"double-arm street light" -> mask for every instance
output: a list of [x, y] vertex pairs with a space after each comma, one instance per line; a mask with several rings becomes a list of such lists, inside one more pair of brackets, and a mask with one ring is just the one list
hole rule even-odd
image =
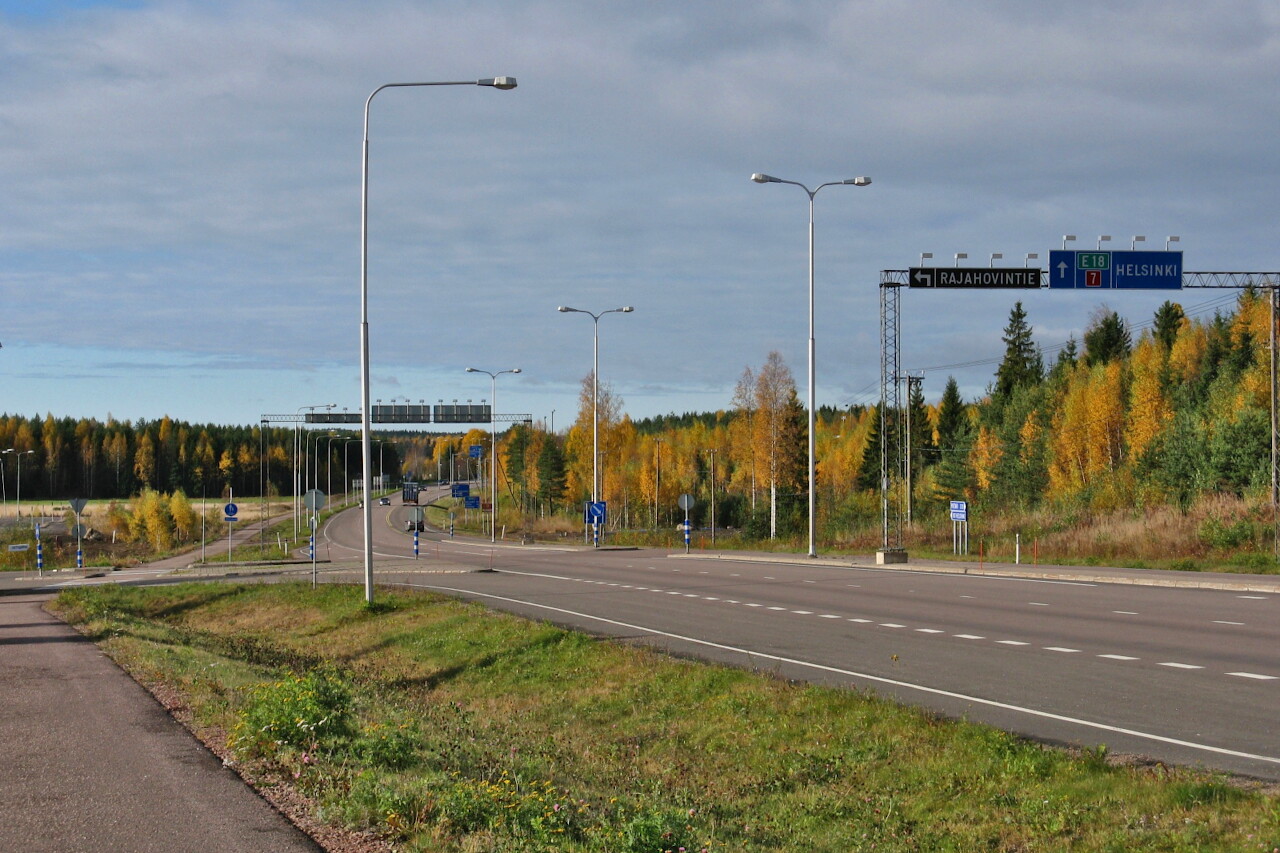
[[[593, 478], [591, 491], [593, 504], [598, 503], [599, 485], [598, 442], [598, 325], [600, 317], [609, 313], [630, 313], [634, 310], [632, 306], [625, 306], [596, 313], [586, 310], [563, 306], [559, 306], [557, 310], [563, 313], [583, 313], [593, 318], [593, 361], [592, 384], [593, 424]], [[593, 547], [599, 547], [599, 523], [597, 519], [593, 524]]]
[[522, 372], [521, 368], [514, 368], [493, 372], [472, 367], [466, 367], [466, 373], [481, 373], [487, 375], [491, 378], [491, 454], [491, 543], [496, 541], [496, 521], [497, 511], [496, 488], [496, 461], [497, 457], [496, 434], [496, 387], [497, 376], [505, 374], [518, 374]]
[[371, 490], [372, 482], [369, 341], [368, 314], [368, 244], [369, 113], [372, 100], [382, 90], [392, 88], [476, 85], [504, 90], [515, 89], [517, 82], [515, 77], [495, 77], [469, 81], [451, 81], [383, 84], [368, 96], [364, 105], [361, 208], [360, 338], [363, 504], [363, 564], [365, 579], [365, 597], [368, 604], [373, 603], [373, 560]]
[[16, 462], [16, 507], [17, 515], [20, 524], [21, 512], [21, 502], [20, 498], [21, 478], [21, 460], [23, 455], [33, 455], [35, 451], [31, 450], [20, 451], [15, 448], [10, 448], [3, 451], [3, 454], [15, 453]]
[[809, 265], [808, 269], [809, 321], [808, 348], [808, 497], [809, 557], [816, 557], [816, 499], [815, 495], [816, 465], [815, 435], [816, 427], [814, 305], [814, 197], [824, 187], [838, 185], [866, 186], [871, 184], [871, 179], [864, 176], [824, 183], [812, 189], [799, 182], [782, 179], [761, 173], [755, 173], [750, 178], [757, 183], [779, 183], [797, 186], [807, 194], [809, 202], [808, 245]]

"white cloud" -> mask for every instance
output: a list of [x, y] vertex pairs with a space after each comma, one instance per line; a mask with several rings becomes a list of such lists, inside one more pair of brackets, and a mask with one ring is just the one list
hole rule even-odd
[[[60, 399], [46, 371], [14, 354], [45, 344], [119, 354], [96, 393], [77, 386], [76, 403], [92, 414], [129, 408], [115, 399], [136, 393], [129, 352], [207, 366], [190, 401], [152, 402], [193, 418], [251, 421], [263, 410], [293, 410], [293, 397], [322, 375], [355, 404], [359, 257], [360, 124], [365, 97], [382, 82], [517, 75], [518, 90], [388, 90], [375, 97], [371, 113], [370, 306], [375, 372], [416, 398], [465, 396], [464, 363], [520, 364], [527, 374], [506, 399], [530, 409], [569, 411], [589, 362], [590, 329], [554, 312], [557, 303], [638, 308], [602, 329], [602, 372], [638, 414], [725, 406], [741, 369], [778, 347], [804, 383], [806, 198], [795, 188], [751, 184], [754, 170], [812, 183], [870, 173], [872, 187], [826, 189], [817, 199], [819, 402], [848, 402], [877, 377], [877, 271], [965, 251], [976, 264], [998, 250], [1008, 260], [1051, 249], [1063, 235], [1181, 236], [1189, 268], [1273, 269], [1280, 12], [1269, 2], [1028, 4], [1015, 2], [530, 2], [495, 4], [275, 2], [221, 4], [157, 2], [132, 8], [107, 5], [35, 19], [0, 15], [0, 289], [8, 409], [26, 411]], [[903, 356], [925, 365], [970, 361], [995, 343], [1016, 294], [990, 292], [957, 304], [910, 295]], [[1091, 308], [1087, 297], [1053, 296], [1054, 328], [1083, 328]], [[1141, 322], [1153, 307], [1147, 298], [1122, 299], [1114, 307]], [[273, 379], [234, 364], [276, 363]], [[226, 399], [232, 410], [202, 411], [202, 399]]]

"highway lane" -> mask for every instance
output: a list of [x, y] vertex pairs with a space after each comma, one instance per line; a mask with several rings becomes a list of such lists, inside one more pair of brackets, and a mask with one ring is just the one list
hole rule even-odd
[[[956, 717], [978, 720], [1051, 742], [1108, 747], [1173, 763], [1205, 766], [1280, 780], [1280, 596], [1242, 593], [924, 573], [810, 563], [769, 563], [679, 559], [664, 552], [526, 548], [456, 541], [424, 543], [423, 569], [444, 562], [495, 568], [493, 573], [402, 579], [536, 618], [797, 678], [863, 687]], [[375, 551], [390, 558], [411, 553], [411, 539], [396, 524], [399, 507], [376, 514]], [[324, 531], [336, 550], [360, 543], [358, 520], [340, 517]]]

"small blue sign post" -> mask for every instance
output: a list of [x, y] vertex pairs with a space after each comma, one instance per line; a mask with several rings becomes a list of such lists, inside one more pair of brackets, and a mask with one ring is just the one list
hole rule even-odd
[[607, 520], [607, 501], [588, 501], [585, 505], [585, 521], [592, 526], [593, 536], [593, 547], [599, 547], [600, 530]]
[[950, 517], [953, 523], [953, 554], [968, 554], [968, 510], [966, 501], [954, 500], [950, 502]]
[[1182, 289], [1183, 252], [1177, 251], [1113, 251], [1051, 250], [1049, 254], [1048, 280], [1050, 289], [1136, 289], [1147, 290]]

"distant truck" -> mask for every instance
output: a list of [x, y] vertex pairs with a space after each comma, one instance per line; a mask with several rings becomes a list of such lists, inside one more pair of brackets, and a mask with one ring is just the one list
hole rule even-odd
[[402, 504], [417, 504], [420, 490], [420, 484], [409, 481], [403, 482], [402, 499]]

